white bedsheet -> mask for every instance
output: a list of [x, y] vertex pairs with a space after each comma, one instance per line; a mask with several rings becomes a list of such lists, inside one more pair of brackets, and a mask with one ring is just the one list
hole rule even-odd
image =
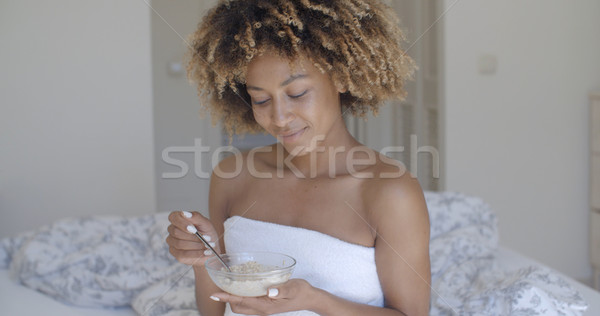
[[78, 307], [64, 304], [46, 295], [21, 285], [10, 279], [8, 270], [0, 268], [0, 315], [9, 315], [38, 316], [42, 315], [79, 316], [129, 316], [138, 315], [130, 308], [106, 309], [99, 309]]
[[[509, 271], [533, 265], [539, 266], [543, 264], [512, 250], [504, 247], [500, 247], [497, 253], [497, 259], [498, 269]], [[600, 292], [593, 289], [584, 284], [564, 275], [559, 272], [554, 270], [554, 272], [562, 277], [577, 290], [589, 305], [588, 308], [584, 314], [586, 316], [596, 316], [600, 315]]]
[[[131, 308], [109, 309], [103, 309], [85, 308], [72, 306], [61, 303], [41, 293], [23, 286], [11, 280], [10, 281], [8, 270], [0, 269], [0, 303], [2, 315], [21, 315], [26, 316], [51, 315], [74, 316], [86, 315], [87, 316], [130, 316], [137, 315]], [[539, 263], [512, 250], [502, 247], [498, 250], [498, 268], [504, 270], [511, 270], [532, 265], [540, 265]], [[573, 287], [577, 289], [589, 304], [589, 307], [584, 316], [595, 316], [600, 315], [600, 292], [570, 278], [563, 276]]]

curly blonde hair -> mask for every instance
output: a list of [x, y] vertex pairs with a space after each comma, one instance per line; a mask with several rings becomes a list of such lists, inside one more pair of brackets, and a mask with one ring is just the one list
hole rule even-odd
[[246, 69], [252, 58], [268, 50], [272, 50], [293, 60], [302, 54], [310, 60], [315, 67], [323, 73], [328, 73], [336, 87], [345, 92], [340, 95], [342, 106], [356, 116], [364, 117], [370, 110], [376, 115], [380, 105], [388, 99], [403, 99], [406, 94], [404, 87], [405, 81], [411, 77], [415, 68], [413, 60], [400, 48], [404, 38], [392, 9], [377, 0], [221, 0], [218, 5], [211, 9], [189, 39], [190, 47], [187, 67], [188, 79], [198, 87], [198, 93], [204, 109], [209, 111], [214, 124], [221, 119], [229, 135], [264, 131], [255, 120], [245, 85]]

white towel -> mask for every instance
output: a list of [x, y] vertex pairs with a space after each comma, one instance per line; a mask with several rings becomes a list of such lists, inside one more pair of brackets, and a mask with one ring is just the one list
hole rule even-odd
[[[254, 220], [238, 216], [234, 216], [224, 221], [225, 232], [224, 236], [227, 253], [232, 253], [254, 251], [263, 251], [283, 253], [292, 256], [297, 262], [292, 277], [306, 280], [313, 286], [322, 289], [342, 298], [359, 303], [382, 307], [384, 298], [376, 269], [374, 248], [350, 243], [316, 231], [295, 227]], [[276, 314], [290, 316], [305, 316], [317, 314], [307, 311]], [[232, 312], [227, 305], [226, 316], [238, 314]]]

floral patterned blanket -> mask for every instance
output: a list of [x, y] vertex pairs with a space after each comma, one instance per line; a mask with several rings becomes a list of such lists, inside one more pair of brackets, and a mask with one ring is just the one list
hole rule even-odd
[[[189, 267], [178, 263], [170, 256], [166, 242], [167, 212], [134, 218], [112, 217], [92, 217], [64, 219], [32, 231], [0, 241], [0, 268], [10, 269], [11, 276], [24, 285], [71, 305], [94, 307], [110, 307], [131, 306], [139, 315], [199, 315], [195, 307], [193, 273]], [[431, 224], [431, 239], [430, 246], [432, 277], [431, 315], [582, 315], [587, 305], [577, 291], [554, 272], [542, 266], [533, 266], [506, 272], [497, 266], [495, 257], [498, 247], [497, 220], [489, 206], [480, 199], [457, 193], [447, 192], [438, 193], [426, 192]]]

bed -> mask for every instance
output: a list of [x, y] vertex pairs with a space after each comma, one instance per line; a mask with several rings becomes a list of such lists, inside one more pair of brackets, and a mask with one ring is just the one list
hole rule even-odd
[[88, 316], [132, 316], [137, 314], [133, 309], [128, 307], [120, 308], [90, 308], [68, 305], [52, 298], [37, 291], [24, 286], [11, 279], [7, 268], [0, 270], [0, 302], [2, 315], [46, 315], [79, 316], [83, 315]]
[[[70, 218], [0, 241], [0, 303], [4, 315], [118, 315], [196, 315], [193, 293], [193, 275], [189, 268], [176, 262], [168, 253], [164, 240], [166, 233], [166, 212], [134, 218], [107, 217]], [[431, 219], [432, 297], [431, 315], [529, 315], [535, 312], [545, 315], [600, 315], [600, 293], [541, 264], [514, 251], [499, 246], [495, 216], [487, 204], [480, 199], [453, 192], [434, 193], [427, 191], [426, 196]]]

